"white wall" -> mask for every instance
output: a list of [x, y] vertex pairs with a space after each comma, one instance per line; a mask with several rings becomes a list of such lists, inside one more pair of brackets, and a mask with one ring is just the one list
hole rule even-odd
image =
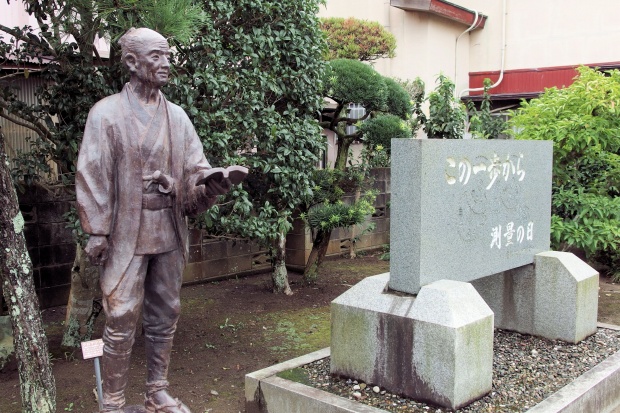
[[[586, 2], [578, 0], [450, 0], [456, 4], [489, 16], [484, 29], [471, 32], [459, 39], [458, 50], [455, 54], [455, 39], [467, 26], [421, 12], [407, 12], [390, 6], [388, 0], [327, 0], [326, 6], [321, 9], [320, 16], [351, 17], [377, 21], [393, 33], [397, 40], [397, 57], [388, 62], [380, 61], [374, 65], [384, 75], [412, 79], [419, 76], [426, 82], [428, 90], [434, 88], [434, 82], [438, 73], [442, 72], [456, 81], [458, 90], [468, 87], [468, 72], [500, 70], [501, 65], [503, 4], [506, 3], [506, 41], [505, 70], [616, 62], [620, 62], [620, 0], [598, 0]], [[455, 58], [457, 68], [455, 77]]]
[[[620, 15], [620, 2], [616, 0], [599, 0], [586, 2], [582, 0], [506, 0], [507, 6], [506, 45], [506, 70], [515, 69], [613, 62], [620, 61], [620, 55], [617, 50], [617, 46], [620, 41], [620, 26], [618, 22]], [[497, 7], [503, 0], [496, 0], [491, 2], [482, 0], [460, 0], [460, 4], [473, 7], [478, 6], [493, 13], [484, 31], [472, 34], [471, 63], [470, 71], [478, 71], [493, 70], [492, 65], [494, 61], [499, 61], [499, 48], [491, 46], [493, 40], [500, 37], [500, 26], [491, 20], [501, 21], [501, 10]], [[496, 5], [495, 10], [488, 9], [492, 2]]]
[[12, 1], [9, 5], [5, 0], [0, 3], [0, 24], [11, 28], [16, 26], [20, 27], [26, 25], [30, 25], [37, 28], [37, 23], [35, 18], [30, 16], [25, 12], [23, 3], [20, 1]]

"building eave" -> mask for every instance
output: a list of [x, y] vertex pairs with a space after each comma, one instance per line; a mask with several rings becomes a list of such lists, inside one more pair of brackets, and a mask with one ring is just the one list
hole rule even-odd
[[[545, 91], [545, 89], [554, 87], [561, 88], [569, 86], [573, 83], [575, 78], [578, 74], [577, 69], [579, 65], [563, 66], [508, 70], [504, 71], [502, 82], [496, 87], [488, 91], [492, 99], [496, 100], [518, 98], [524, 98], [528, 99], [539, 95]], [[500, 76], [500, 71], [482, 71], [478, 72], [470, 72], [469, 77], [469, 87], [473, 89], [480, 89], [483, 87], [484, 79], [488, 78], [494, 83]], [[601, 70], [620, 69], [620, 62], [605, 62], [607, 63], [585, 64], [584, 66], [592, 67]], [[479, 90], [470, 91], [470, 96], [464, 96], [463, 99], [469, 99], [476, 100], [481, 97], [483, 92]]]
[[475, 23], [478, 16], [478, 21], [474, 29], [480, 29], [484, 28], [486, 22], [487, 16], [485, 15], [458, 5], [444, 0], [390, 0], [390, 6], [407, 11], [429, 13], [469, 26]]

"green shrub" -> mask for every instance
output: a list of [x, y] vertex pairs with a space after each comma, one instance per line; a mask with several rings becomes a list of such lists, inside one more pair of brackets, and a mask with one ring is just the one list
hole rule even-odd
[[467, 105], [469, 114], [469, 130], [474, 138], [483, 139], [494, 139], [499, 138], [506, 128], [506, 123], [501, 117], [491, 115], [491, 99], [488, 92], [491, 85], [490, 79], [486, 78], [484, 80], [484, 87], [483, 98], [480, 104], [480, 110], [476, 109], [473, 101], [469, 101]]
[[321, 29], [325, 34], [328, 45], [325, 56], [325, 60], [343, 59], [350, 59], [362, 61], [371, 61], [381, 58], [390, 58], [395, 56], [396, 41], [394, 36], [381, 25], [377, 22], [356, 19], [354, 18], [323, 18], [321, 21]]
[[344, 59], [337, 59], [329, 62], [323, 78], [324, 95], [338, 102], [353, 103], [361, 104], [365, 108], [368, 113], [377, 110], [383, 110], [387, 101], [387, 89], [385, 83], [384, 77], [369, 65], [356, 60]]
[[454, 83], [441, 73], [437, 80], [438, 84], [436, 89], [428, 95], [429, 107], [429, 116], [424, 127], [425, 131], [429, 138], [442, 139], [462, 139], [464, 134], [464, 124], [466, 117], [466, 112], [463, 104], [454, 97], [455, 87]]
[[521, 108], [515, 112], [510, 124], [517, 139], [554, 140], [552, 223], [551, 227], [553, 247], [557, 249], [576, 247], [584, 250], [590, 259], [599, 261], [608, 266], [613, 274], [620, 277], [620, 203], [618, 199], [620, 184], [620, 104], [620, 70], [602, 72], [581, 66], [578, 77], [572, 85], [564, 89], [550, 88], [538, 98], [522, 104]]
[[391, 156], [391, 139], [395, 138], [400, 139], [412, 138], [412, 132], [410, 126], [406, 121], [395, 115], [385, 114], [381, 114], [365, 121], [361, 126], [365, 144], [363, 155], [370, 167], [389, 167]]
[[409, 119], [411, 116], [413, 108], [411, 99], [408, 92], [396, 81], [393, 79], [388, 77], [384, 77], [387, 94], [385, 111], [402, 119]]

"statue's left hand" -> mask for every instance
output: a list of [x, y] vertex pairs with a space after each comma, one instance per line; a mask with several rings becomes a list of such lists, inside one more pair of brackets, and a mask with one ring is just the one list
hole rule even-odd
[[217, 196], [226, 194], [231, 189], [232, 185], [229, 179], [221, 176], [217, 177], [212, 176], [203, 183], [195, 186], [188, 195], [187, 201], [185, 204], [185, 213], [187, 216], [194, 217], [214, 205], [217, 200]]
[[232, 186], [231, 182], [227, 179], [223, 179], [222, 181], [218, 182], [210, 178], [205, 184], [205, 190], [207, 195], [211, 196], [224, 195], [230, 190]]

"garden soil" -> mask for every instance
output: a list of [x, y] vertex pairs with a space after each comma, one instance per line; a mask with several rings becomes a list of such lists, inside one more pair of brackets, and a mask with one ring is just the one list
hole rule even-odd
[[[172, 394], [185, 402], [194, 413], [231, 413], [244, 412], [244, 376], [248, 373], [329, 346], [329, 303], [364, 277], [389, 271], [389, 263], [379, 259], [380, 252], [352, 259], [340, 258], [327, 260], [315, 285], [303, 285], [301, 274], [289, 272], [293, 296], [272, 294], [270, 287], [270, 275], [266, 273], [247, 277], [187, 286], [182, 289], [182, 313], [176, 335], [169, 375]], [[60, 348], [65, 312], [64, 306], [42, 311], [53, 360], [53, 369], [57, 390], [57, 412], [93, 413], [97, 411], [93, 360], [82, 360], [81, 351]], [[17, 413], [21, 412], [18, 374], [16, 364], [13, 360], [0, 371], [0, 413]], [[144, 338], [138, 330], [130, 372], [130, 382], [127, 392], [128, 404], [141, 404], [143, 400], [143, 384], [145, 379]], [[601, 277], [599, 300], [599, 322], [620, 325], [620, 285], [612, 283], [607, 277]], [[100, 338], [104, 320], [100, 315], [94, 338]]]

